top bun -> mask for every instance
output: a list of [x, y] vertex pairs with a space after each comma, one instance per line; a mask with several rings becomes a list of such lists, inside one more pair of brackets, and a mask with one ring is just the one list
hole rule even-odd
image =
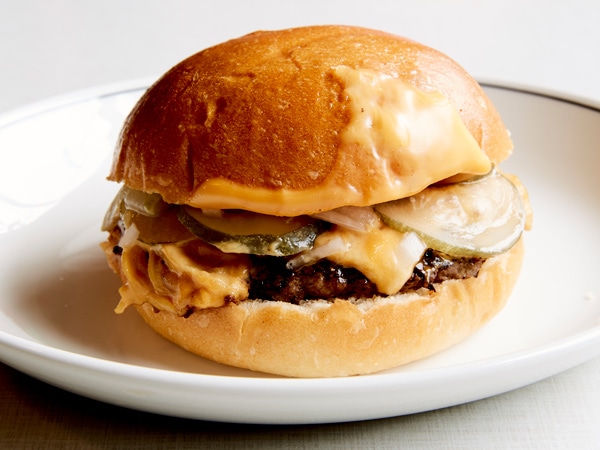
[[[347, 205], [370, 205], [411, 195], [430, 184], [463, 173], [484, 173], [509, 155], [512, 149], [510, 137], [498, 114], [476, 81], [451, 59], [433, 49], [395, 35], [357, 27], [317, 26], [275, 31], [256, 32], [201, 51], [173, 67], [144, 94], [124, 124], [110, 177], [138, 190], [160, 193], [167, 202], [210, 208], [237, 208], [284, 216], [311, 213]], [[441, 148], [438, 155], [427, 160], [421, 155]]]

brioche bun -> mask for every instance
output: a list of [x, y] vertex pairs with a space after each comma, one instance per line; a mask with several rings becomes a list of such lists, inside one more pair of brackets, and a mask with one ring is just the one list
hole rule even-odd
[[424, 289], [411, 293], [355, 301], [310, 301], [300, 305], [269, 301], [250, 301], [197, 311], [187, 317], [156, 310], [149, 304], [136, 305], [136, 309], [149, 326], [165, 338], [198, 355], [227, 365], [292, 377], [321, 377], [346, 376], [371, 373], [391, 368], [432, 355], [461, 341], [477, 330], [501, 310], [510, 294], [519, 274], [523, 253], [523, 244], [520, 240], [509, 252], [487, 260], [477, 277], [460, 280], [449, 280], [435, 286], [435, 292]]
[[[504, 160], [512, 152], [512, 143], [499, 115], [476, 81], [458, 64], [438, 51], [407, 39], [386, 33], [362, 28], [338, 26], [316, 26], [276, 31], [256, 32], [201, 51], [173, 67], [147, 91], [128, 118], [122, 132], [110, 179], [143, 191], [160, 193], [167, 202], [202, 207], [216, 207], [201, 203], [209, 197], [195, 195], [209, 179], [221, 179], [244, 188], [254, 188], [260, 191], [260, 205], [255, 207], [246, 191], [232, 192], [227, 183], [212, 188], [211, 194], [230, 208], [251, 209], [268, 214], [293, 215], [313, 213], [314, 197], [330, 198], [329, 209], [346, 205], [360, 190], [363, 197], [350, 203], [360, 206], [379, 203], [413, 194], [392, 186], [398, 179], [387, 179], [377, 165], [378, 152], [365, 153], [350, 145], [343, 145], [340, 137], [350, 115], [344, 83], [333, 73], [336, 66], [371, 70], [378, 74], [395, 78], [427, 93], [440, 93], [454, 106], [466, 128], [493, 164]], [[388, 166], [402, 172], [404, 154], [391, 151]], [[284, 192], [308, 193], [307, 204], [299, 205]], [[336, 177], [353, 182], [333, 191], [326, 182]], [[353, 166], [362, 169], [349, 172]]]
[[[398, 81], [449, 106], [479, 158], [484, 158], [488, 168], [509, 157], [513, 145], [501, 118], [478, 84], [456, 63], [438, 51], [401, 37], [360, 27], [320, 26], [249, 34], [202, 51], [176, 65], [147, 90], [128, 117], [122, 131], [109, 178], [135, 190], [160, 194], [167, 203], [214, 209], [238, 208], [278, 216], [296, 216], [349, 205], [368, 206], [411, 195], [444, 178], [431, 179], [421, 172], [419, 187], [405, 187], [404, 180], [412, 175], [405, 165], [405, 154], [388, 148], [367, 152], [341, 138], [353, 114], [344, 79], [337, 76], [336, 68], [343, 67]], [[486, 259], [476, 277], [445, 281], [413, 292], [373, 298], [309, 300], [296, 304], [256, 299], [225, 302], [225, 306], [192, 309], [181, 316], [152, 305], [147, 299], [154, 293], [140, 292], [140, 302], [130, 302], [152, 329], [183, 348], [219, 363], [285, 376], [302, 377], [344, 376], [371, 373], [423, 358], [455, 344], [477, 330], [503, 307], [518, 277], [524, 248], [520, 241], [506, 253]], [[121, 265], [119, 231], [114, 231], [103, 246], [111, 267], [129, 283]], [[433, 166], [452, 165], [452, 158], [438, 158]], [[426, 134], [437, 127], [428, 124], [419, 131]], [[383, 160], [387, 170], [378, 172]], [[335, 184], [330, 180], [350, 180]], [[450, 172], [448, 178], [463, 172]]]

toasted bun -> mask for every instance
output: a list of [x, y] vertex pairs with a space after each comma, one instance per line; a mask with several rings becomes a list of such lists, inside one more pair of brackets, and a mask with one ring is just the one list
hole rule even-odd
[[326, 377], [365, 374], [392, 368], [436, 353], [462, 340], [477, 330], [503, 307], [515, 284], [520, 268], [523, 255], [523, 245], [521, 241], [508, 252], [487, 260], [477, 277], [463, 280], [452, 280], [437, 284], [435, 292], [426, 290], [384, 298], [364, 299], [357, 302], [338, 300], [334, 302], [312, 301], [299, 305], [268, 301], [247, 301], [218, 308], [198, 310], [186, 318], [168, 312], [158, 311], [148, 304], [136, 306], [140, 315], [158, 333], [182, 347], [201, 356], [228, 365], [292, 377]]
[[[450, 103], [475, 143], [494, 164], [509, 156], [512, 149], [510, 137], [497, 112], [478, 84], [455, 62], [438, 51], [398, 36], [362, 28], [335, 26], [319, 26], [249, 34], [197, 53], [175, 66], [147, 91], [129, 117], [123, 129], [110, 179], [147, 192], [159, 192], [167, 202], [203, 207], [245, 208], [276, 215], [297, 215], [350, 204], [373, 204], [409, 195], [425, 187], [396, 187], [405, 181], [398, 178], [403, 172], [405, 155], [382, 145], [365, 154], [355, 145], [345, 145], [341, 137], [351, 118], [350, 97], [345, 91], [346, 83], [335, 71], [339, 67], [361, 70], [398, 80], [424, 93], [434, 93]], [[380, 169], [383, 151], [391, 176]], [[332, 179], [353, 180], [341, 186], [330, 183]], [[315, 207], [315, 198], [329, 201]], [[361, 169], [349, 173], [353, 166]], [[425, 184], [440, 180], [430, 179]]]

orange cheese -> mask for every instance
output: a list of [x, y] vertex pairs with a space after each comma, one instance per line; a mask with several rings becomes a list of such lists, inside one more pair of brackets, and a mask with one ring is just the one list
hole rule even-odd
[[330, 241], [339, 237], [346, 245], [344, 250], [329, 256], [328, 259], [343, 266], [356, 268], [375, 284], [380, 292], [384, 294], [393, 295], [399, 291], [411, 275], [416, 264], [421, 258], [427, 246], [418, 241], [414, 251], [404, 251], [403, 247], [409, 246], [413, 247], [411, 240], [418, 239], [414, 233], [403, 233], [382, 225], [380, 227], [364, 232], [337, 227], [320, 235], [315, 242], [316, 246], [323, 245]]
[[[409, 196], [436, 182], [461, 174], [485, 174], [491, 169], [491, 162], [470, 133], [447, 98], [437, 92], [424, 92], [405, 82], [374, 71], [338, 66], [332, 72], [345, 87], [344, 95], [348, 97], [350, 106], [350, 121], [340, 134], [343, 149], [330, 176], [321, 184], [312, 188], [301, 190], [255, 188], [239, 184], [223, 178], [210, 179], [197, 187], [188, 204], [195, 207], [216, 209], [239, 208], [243, 198], [245, 209], [272, 215], [292, 216], [329, 210], [345, 205], [365, 206]], [[398, 159], [397, 153], [401, 153], [402, 167], [390, 164], [391, 159]], [[356, 185], [357, 180], [364, 184]], [[366, 171], [370, 177], [363, 176]]]
[[228, 256], [223, 259], [215, 257], [221, 253], [196, 239], [190, 245], [191, 249], [175, 244], [161, 244], [150, 246], [138, 242], [130, 248], [124, 249], [121, 258], [122, 273], [126, 281], [120, 290], [121, 300], [115, 309], [116, 313], [122, 313], [129, 305], [148, 303], [160, 310], [168, 311], [180, 315], [185, 314], [190, 307], [199, 309], [222, 306], [229, 300], [245, 300], [248, 296], [248, 267], [245, 263], [245, 255]]

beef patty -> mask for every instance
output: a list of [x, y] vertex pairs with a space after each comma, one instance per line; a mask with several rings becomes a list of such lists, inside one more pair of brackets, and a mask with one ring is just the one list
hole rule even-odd
[[[267, 256], [252, 256], [252, 265], [250, 271], [250, 279], [249, 298], [297, 303], [303, 300], [337, 298], [368, 298], [382, 295], [374, 284], [357, 269], [344, 267], [325, 259], [321, 260], [314, 264], [291, 270], [286, 267], [287, 258]], [[477, 276], [482, 264], [485, 260], [481, 258], [455, 258], [429, 248], [421, 260], [415, 267], [410, 278], [399, 292], [405, 292], [422, 288], [434, 290], [434, 284], [451, 279], [463, 279]]]

